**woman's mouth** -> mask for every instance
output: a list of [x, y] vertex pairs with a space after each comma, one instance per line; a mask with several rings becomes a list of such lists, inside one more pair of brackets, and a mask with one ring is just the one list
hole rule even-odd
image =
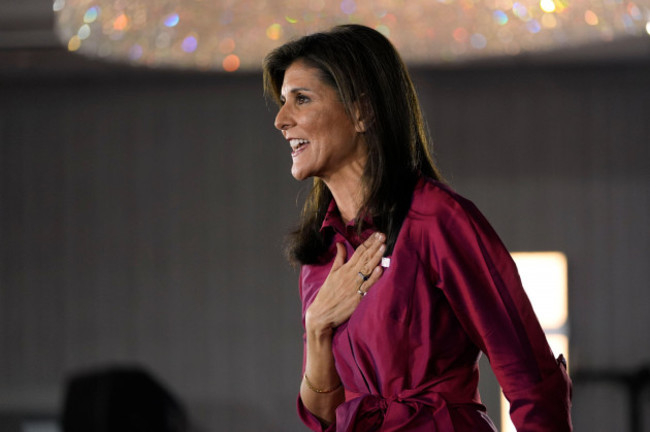
[[304, 139], [290, 139], [289, 141], [292, 149], [292, 153], [291, 154], [294, 158], [300, 154], [306, 147], [309, 143], [309, 141]]

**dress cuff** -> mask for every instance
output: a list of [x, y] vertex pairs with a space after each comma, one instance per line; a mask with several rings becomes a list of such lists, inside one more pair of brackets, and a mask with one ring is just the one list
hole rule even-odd
[[510, 414], [517, 431], [526, 432], [571, 432], [572, 428], [570, 412], [572, 385], [566, 371], [566, 362], [561, 354], [557, 360], [557, 367], [552, 374], [547, 376], [533, 387], [505, 393], [506, 398], [510, 401]]
[[323, 427], [323, 426], [316, 416], [313, 415], [304, 405], [300, 396], [298, 394], [297, 403], [297, 408], [298, 414], [303, 423], [311, 430], [317, 432], [335, 432], [336, 428], [335, 422], [327, 427]]

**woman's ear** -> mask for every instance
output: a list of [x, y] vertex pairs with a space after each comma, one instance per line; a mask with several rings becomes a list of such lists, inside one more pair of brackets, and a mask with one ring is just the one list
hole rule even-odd
[[361, 133], [365, 133], [374, 120], [374, 114], [372, 110], [371, 106], [365, 95], [361, 95], [361, 99], [354, 103], [354, 114], [355, 128], [356, 132]]

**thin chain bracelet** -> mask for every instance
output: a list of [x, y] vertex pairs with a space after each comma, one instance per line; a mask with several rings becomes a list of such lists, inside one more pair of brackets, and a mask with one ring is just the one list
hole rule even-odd
[[309, 380], [306, 374], [304, 376], [305, 382], [308, 388], [313, 391], [317, 393], [330, 393], [336, 390], [342, 386], [342, 384], [339, 380], [339, 383], [335, 386], [331, 388], [325, 389], [323, 390], [315, 388]]

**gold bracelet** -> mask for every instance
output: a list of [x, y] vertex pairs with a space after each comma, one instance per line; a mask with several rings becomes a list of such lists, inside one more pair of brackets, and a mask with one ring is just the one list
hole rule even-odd
[[311, 383], [308, 378], [306, 374], [304, 376], [305, 382], [308, 388], [313, 391], [317, 393], [328, 393], [332, 392], [336, 390], [342, 386], [342, 384], [339, 380], [339, 383], [335, 386], [331, 388], [325, 389], [324, 390], [315, 388]]

